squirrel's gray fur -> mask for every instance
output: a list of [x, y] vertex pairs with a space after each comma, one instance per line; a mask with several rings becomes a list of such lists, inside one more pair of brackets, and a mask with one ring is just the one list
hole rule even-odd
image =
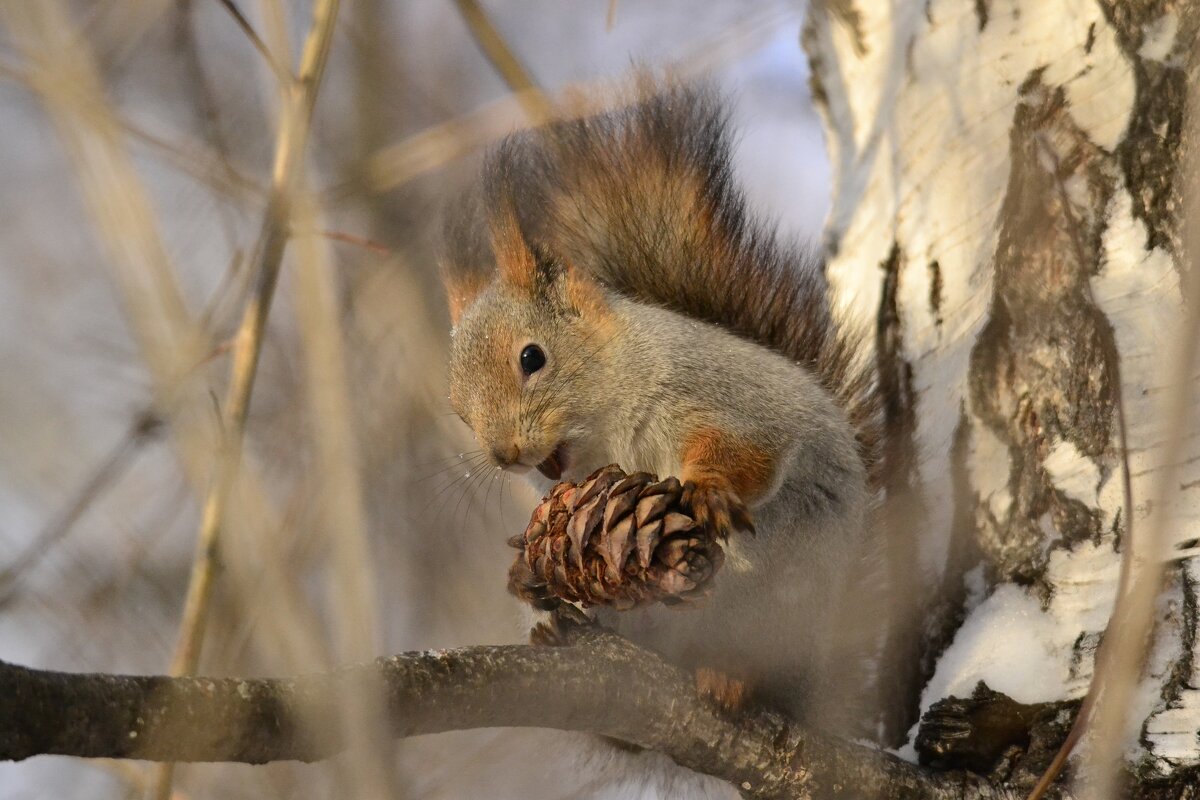
[[[452, 404], [474, 431], [485, 452], [519, 453], [511, 468], [529, 471], [567, 441], [565, 479], [577, 480], [606, 463], [663, 475], [701, 474], [683, 455], [698, 434], [744, 444], [753, 464], [769, 464], [769, 476], [745, 498], [758, 533], [731, 535], [726, 565], [714, 578], [714, 594], [698, 608], [680, 610], [659, 606], [623, 612], [601, 609], [604, 623], [685, 665], [713, 668], [747, 680], [756, 695], [811, 720], [818, 700], [832, 701], [830, 659], [840, 653], [838, 613], [848, 586], [860, 579], [864, 555], [871, 549], [867, 521], [875, 489], [877, 403], [870, 365], [831, 311], [818, 259], [781, 239], [751, 215], [731, 173], [731, 142], [727, 114], [711, 90], [659, 85], [619, 110], [562, 121], [506, 140], [486, 160], [481, 192], [452, 213], [444, 267], [454, 321], [450, 375]], [[546, 367], [525, 379], [516, 360], [526, 344], [535, 342], [548, 354]], [[742, 476], [749, 468], [735, 458], [730, 470]]]

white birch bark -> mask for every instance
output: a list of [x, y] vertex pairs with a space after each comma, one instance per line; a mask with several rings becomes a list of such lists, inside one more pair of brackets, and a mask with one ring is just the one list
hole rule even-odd
[[910, 481], [923, 516], [915, 556], [922, 587], [956, 587], [967, 612], [922, 692], [921, 709], [946, 696], [968, 696], [979, 680], [1025, 704], [1081, 697], [1088, 690], [1095, 648], [1115, 598], [1125, 520], [1117, 391], [1125, 404], [1136, 535], [1160, 509], [1149, 508], [1165, 439], [1188, 436], [1170, 534], [1179, 563], [1160, 605], [1158, 630], [1127, 751], [1151, 775], [1200, 762], [1200, 671], [1194, 654], [1200, 524], [1200, 431], [1195, 398], [1186, 430], [1167, 426], [1161, 407], [1173, 334], [1182, 320], [1181, 181], [1174, 175], [1182, 153], [1184, 106], [1198, 11], [1195, 3], [1076, 0], [940, 0], [889, 4], [849, 0], [814, 9], [804, 33], [834, 168], [834, 198], [827, 228], [830, 278], [848, 313], [880, 328], [878, 356], [909, 414]]

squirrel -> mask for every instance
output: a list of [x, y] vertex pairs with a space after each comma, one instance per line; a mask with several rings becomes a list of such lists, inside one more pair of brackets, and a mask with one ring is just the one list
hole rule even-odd
[[870, 548], [868, 519], [878, 484], [877, 434], [880, 411], [872, 367], [855, 333], [834, 314], [818, 257], [784, 241], [752, 213], [732, 174], [732, 135], [728, 112], [714, 89], [674, 83], [654, 86], [618, 109], [551, 123], [506, 139], [485, 158], [480, 186], [448, 218], [447, 248], [440, 264], [451, 316], [450, 403], [498, 467], [525, 474], [543, 491], [559, 479], [577, 481], [604, 464], [678, 478], [688, 488], [695, 519], [727, 539], [727, 558], [710, 597], [696, 608], [599, 609], [602, 623], [696, 672], [702, 690], [735, 703], [743, 692], [809, 720], [832, 677], [839, 606]]

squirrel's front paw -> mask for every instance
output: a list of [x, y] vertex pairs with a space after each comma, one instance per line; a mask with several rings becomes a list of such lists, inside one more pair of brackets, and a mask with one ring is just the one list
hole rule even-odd
[[743, 531], [753, 534], [755, 530], [749, 511], [737, 493], [723, 480], [688, 480], [683, 486], [682, 505], [687, 508], [697, 524], [721, 538], [726, 539], [735, 531]]
[[607, 605], [621, 610], [658, 601], [671, 604], [706, 596], [711, 578], [723, 562], [723, 552], [711, 530], [697, 524], [683, 503], [684, 489], [675, 477], [660, 481], [646, 473], [626, 474], [614, 465], [595, 472], [579, 484], [565, 482], [556, 485], [537, 507], [523, 536], [514, 537], [509, 544], [521, 550], [510, 571], [510, 591], [539, 608], [553, 608], [562, 601], [588, 606]]

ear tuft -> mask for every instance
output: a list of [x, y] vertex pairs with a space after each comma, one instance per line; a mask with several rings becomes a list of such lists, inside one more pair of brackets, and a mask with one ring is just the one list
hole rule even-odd
[[611, 307], [603, 289], [597, 281], [575, 266], [567, 265], [564, 270], [566, 297], [570, 306], [584, 318], [600, 321], [611, 315]]
[[481, 194], [477, 189], [467, 192], [448, 203], [444, 216], [443, 252], [438, 261], [439, 272], [447, 293], [452, 324], [456, 326], [462, 315], [494, 278], [496, 271], [490, 247]]
[[523, 236], [515, 211], [511, 203], [506, 203], [493, 214], [489, 221], [492, 248], [501, 279], [519, 289], [532, 293], [537, 289], [538, 265], [534, 252]]
[[445, 267], [441, 270], [446, 290], [452, 326], [457, 325], [465, 311], [476, 299], [488, 285], [491, 276], [484, 272], [476, 270], [456, 270]]

